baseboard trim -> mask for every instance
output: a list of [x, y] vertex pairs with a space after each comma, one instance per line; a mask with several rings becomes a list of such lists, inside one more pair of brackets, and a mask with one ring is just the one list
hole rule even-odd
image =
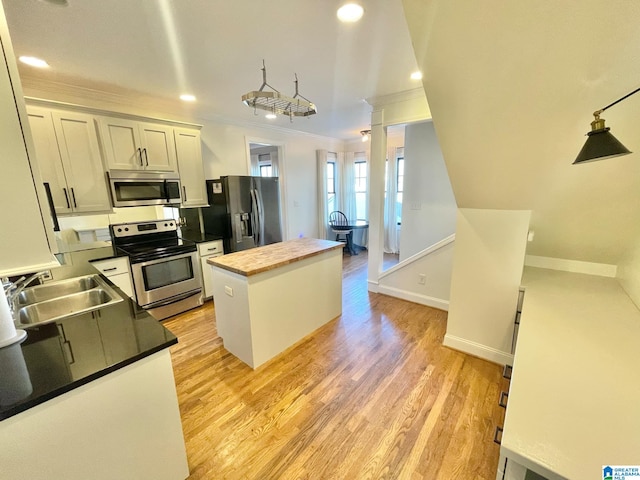
[[443, 345], [450, 348], [502, 365], [513, 365], [513, 355], [466, 339], [448, 334], [446, 334], [444, 338]]
[[379, 286], [378, 282], [377, 282], [369, 280], [367, 281], [368, 285], [368, 291], [374, 293], [379, 293]]
[[405, 300], [431, 307], [446, 311], [449, 309], [449, 301], [412, 292], [378, 284], [378, 293], [380, 293]]

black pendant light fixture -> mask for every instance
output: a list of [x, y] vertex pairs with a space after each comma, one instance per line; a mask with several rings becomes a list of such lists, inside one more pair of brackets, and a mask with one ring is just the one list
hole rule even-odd
[[630, 93], [594, 113], [595, 118], [591, 125], [591, 131], [587, 133], [588, 138], [573, 164], [580, 164], [625, 155], [632, 153], [610, 133], [610, 128], [605, 127], [605, 120], [600, 118], [600, 114], [612, 106], [622, 101], [640, 91], [640, 87]]

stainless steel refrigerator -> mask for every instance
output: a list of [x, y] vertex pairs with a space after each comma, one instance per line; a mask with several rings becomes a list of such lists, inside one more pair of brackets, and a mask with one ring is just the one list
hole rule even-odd
[[279, 186], [279, 179], [274, 177], [225, 176], [217, 180], [207, 180], [208, 201], [210, 206], [202, 209], [202, 216], [205, 234], [223, 237], [225, 254], [282, 241], [282, 235], [280, 215]]

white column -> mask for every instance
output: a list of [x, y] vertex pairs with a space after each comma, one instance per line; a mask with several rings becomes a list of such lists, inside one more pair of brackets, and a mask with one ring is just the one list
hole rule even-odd
[[369, 194], [370, 208], [369, 217], [368, 270], [368, 291], [378, 292], [378, 278], [382, 268], [384, 245], [384, 202], [385, 180], [385, 165], [387, 145], [387, 132], [384, 126], [384, 110], [372, 111], [371, 124], [371, 142], [370, 157], [371, 155]]

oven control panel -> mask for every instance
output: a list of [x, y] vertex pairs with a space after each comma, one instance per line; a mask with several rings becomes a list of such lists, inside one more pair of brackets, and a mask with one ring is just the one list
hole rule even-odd
[[139, 235], [152, 234], [177, 231], [177, 225], [175, 219], [167, 219], [163, 220], [157, 220], [142, 222], [136, 222], [117, 224], [110, 225], [113, 236], [120, 238]]

